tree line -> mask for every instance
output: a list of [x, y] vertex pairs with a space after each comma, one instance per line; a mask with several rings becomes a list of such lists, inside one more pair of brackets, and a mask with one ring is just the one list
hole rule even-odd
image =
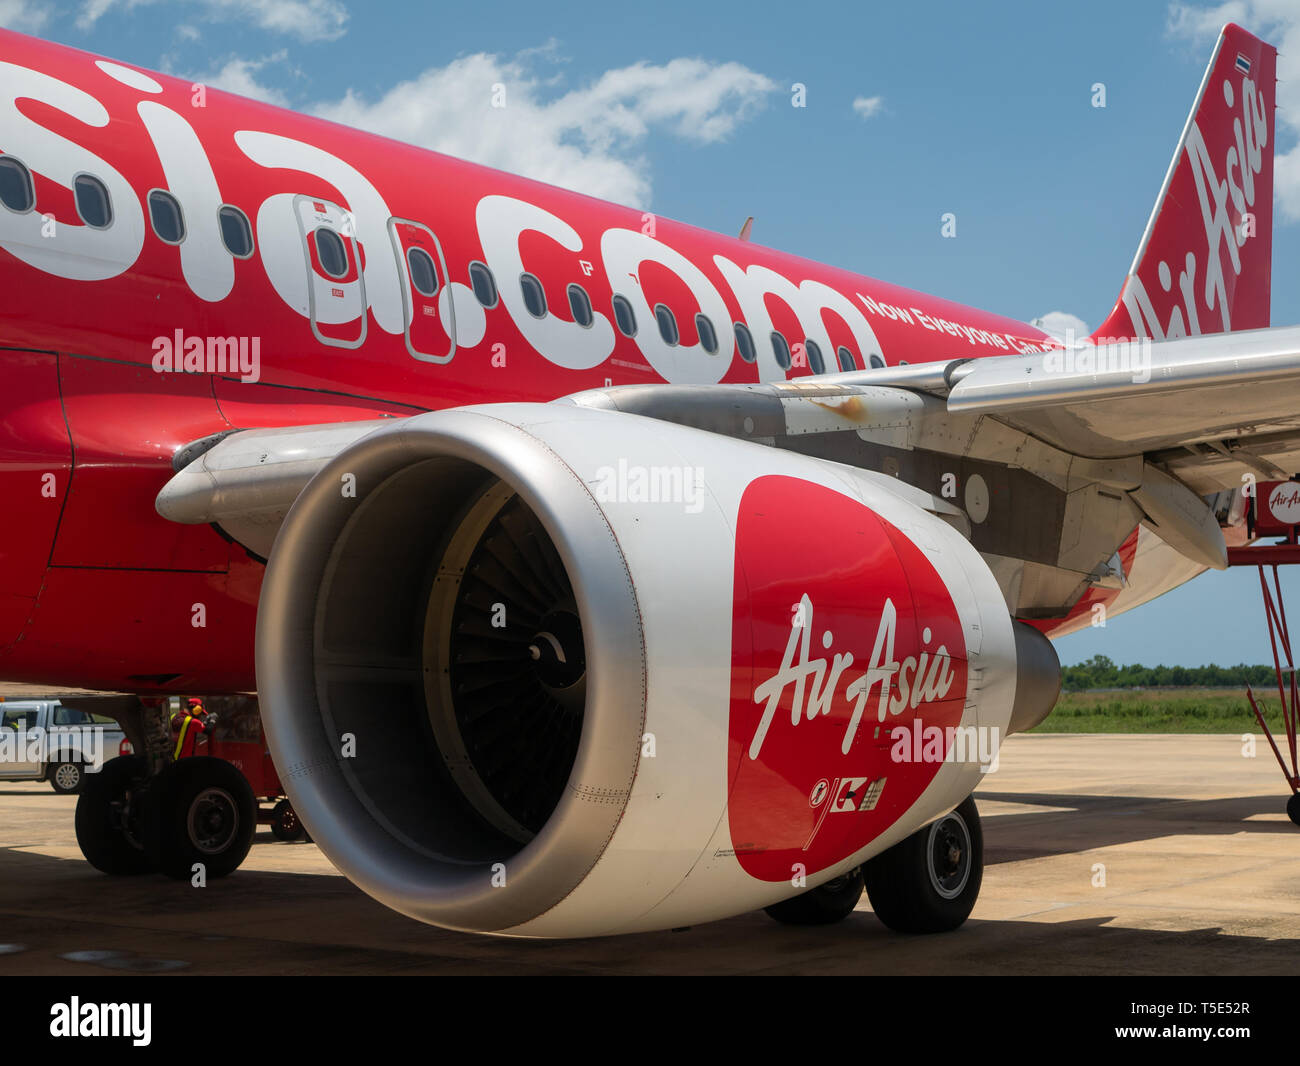
[[1133, 664], [1118, 666], [1109, 657], [1099, 654], [1082, 663], [1062, 668], [1062, 682], [1064, 691], [1083, 691], [1091, 689], [1166, 687], [1245, 687], [1248, 683], [1256, 688], [1277, 684], [1273, 665], [1251, 665], [1241, 664], [1226, 667], [1213, 664], [1196, 667]]

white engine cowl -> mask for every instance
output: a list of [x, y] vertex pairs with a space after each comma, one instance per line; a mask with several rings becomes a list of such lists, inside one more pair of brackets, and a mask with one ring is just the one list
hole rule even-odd
[[881, 476], [650, 419], [554, 404], [468, 407], [393, 422], [348, 447], [303, 489], [278, 534], [263, 586], [256, 639], [259, 691], [271, 752], [295, 807], [318, 844], [344, 874], [390, 908], [442, 927], [525, 936], [586, 936], [681, 926], [761, 908], [840, 875], [960, 803], [980, 780], [979, 759], [948, 754], [969, 727], [1004, 736], [1016, 697], [1016, 636], [991, 572], [959, 533], [913, 501], [929, 498]]

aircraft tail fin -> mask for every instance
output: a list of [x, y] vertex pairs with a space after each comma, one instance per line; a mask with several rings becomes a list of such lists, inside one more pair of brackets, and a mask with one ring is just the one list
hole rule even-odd
[[1220, 35], [1116, 306], [1093, 335], [1093, 340], [1149, 337], [1156, 339], [1268, 327], [1270, 320], [1273, 200], [1274, 119], [1276, 92], [1276, 49], [1233, 24], [1226, 25]]

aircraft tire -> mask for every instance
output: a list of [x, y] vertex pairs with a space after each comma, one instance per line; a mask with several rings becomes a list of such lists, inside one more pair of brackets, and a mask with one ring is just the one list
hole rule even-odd
[[140, 839], [139, 822], [139, 803], [132, 804], [129, 799], [133, 786], [143, 782], [146, 772], [145, 759], [139, 756], [119, 756], [105, 763], [98, 773], [86, 775], [76, 806], [75, 828], [78, 844], [86, 860], [97, 869], [110, 875], [136, 875], [152, 871], [154, 866]]
[[188, 880], [197, 873], [195, 866], [201, 866], [205, 879], [224, 877], [239, 867], [250, 849], [257, 822], [256, 800], [247, 779], [233, 764], [213, 757], [197, 756], [178, 760], [160, 774], [146, 812], [144, 835], [145, 847], [163, 873], [179, 880]]
[[900, 933], [925, 934], [950, 931], [962, 925], [975, 905], [982, 879], [983, 861], [982, 831], [974, 799], [971, 795], [951, 813], [928, 825], [864, 864], [866, 890], [877, 917], [890, 929]]
[[783, 924], [803, 926], [832, 924], [841, 921], [853, 912], [864, 891], [864, 879], [861, 867], [799, 895], [765, 908], [765, 912], [773, 919]]

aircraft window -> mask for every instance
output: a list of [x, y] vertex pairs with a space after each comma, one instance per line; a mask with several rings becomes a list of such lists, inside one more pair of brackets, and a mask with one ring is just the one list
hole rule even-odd
[[567, 291], [570, 309], [575, 323], [583, 327], [589, 327], [593, 324], [594, 318], [590, 299], [584, 289], [579, 284], [570, 284]]
[[818, 344], [814, 341], [810, 339], [805, 339], [805, 350], [808, 362], [811, 369], [814, 374], [821, 374], [825, 372], [825, 365], [822, 353]]
[[665, 305], [661, 303], [655, 306], [655, 314], [661, 335], [665, 343], [674, 347], [679, 341], [679, 331], [672, 311]]
[[708, 354], [716, 354], [718, 350], [718, 342], [715, 330], [710, 319], [702, 313], [698, 313], [695, 318], [695, 322], [701, 345]]
[[74, 191], [76, 207], [81, 220], [90, 228], [105, 229], [111, 225], [113, 218], [108, 190], [100, 180], [90, 175], [83, 174], [76, 177], [74, 184]]
[[350, 270], [346, 248], [341, 237], [333, 230], [323, 226], [317, 228], [313, 234], [320, 263], [323, 271], [331, 277], [338, 279], [345, 277]]
[[634, 310], [629, 300], [621, 295], [613, 295], [612, 304], [618, 329], [627, 337], [634, 337], [637, 331], [637, 325]]
[[905, 360], [900, 360], [898, 365], [901, 366], [910, 365], [909, 361]]
[[227, 251], [236, 258], [249, 258], [253, 252], [253, 240], [248, 218], [238, 207], [224, 206], [219, 209], [219, 221], [223, 243]]
[[870, 355], [870, 366], [875, 369], [880, 369], [886, 366], [885, 362], [881, 356], [875, 352]]
[[12, 157], [0, 157], [0, 203], [10, 210], [19, 213], [25, 213], [33, 209], [35, 201], [33, 183], [30, 173], [24, 164]]
[[419, 294], [426, 297], [433, 297], [438, 292], [438, 279], [433, 259], [423, 248], [411, 247], [407, 252], [407, 262], [412, 284]]
[[789, 369], [791, 365], [791, 352], [788, 342], [780, 332], [773, 330], [770, 335], [776, 361], [779, 367], [784, 370]]
[[180, 244], [186, 235], [181, 206], [175, 197], [167, 191], [156, 189], [149, 192], [148, 201], [151, 221], [156, 235], [165, 242], [171, 244]]
[[853, 371], [857, 369], [856, 360], [851, 350], [844, 346], [837, 347], [837, 360], [842, 371]]
[[547, 311], [547, 304], [544, 290], [539, 278], [529, 273], [523, 273], [520, 277], [520, 284], [526, 308], [531, 315], [536, 318], [545, 318]]
[[734, 328], [737, 344], [742, 360], [751, 364], [756, 361], [756, 349], [752, 335], [747, 326], [742, 323], [736, 322]]
[[469, 273], [473, 290], [477, 299], [483, 307], [490, 309], [496, 306], [498, 302], [498, 292], [494, 278], [489, 268], [483, 262], [475, 261], [469, 264]]

